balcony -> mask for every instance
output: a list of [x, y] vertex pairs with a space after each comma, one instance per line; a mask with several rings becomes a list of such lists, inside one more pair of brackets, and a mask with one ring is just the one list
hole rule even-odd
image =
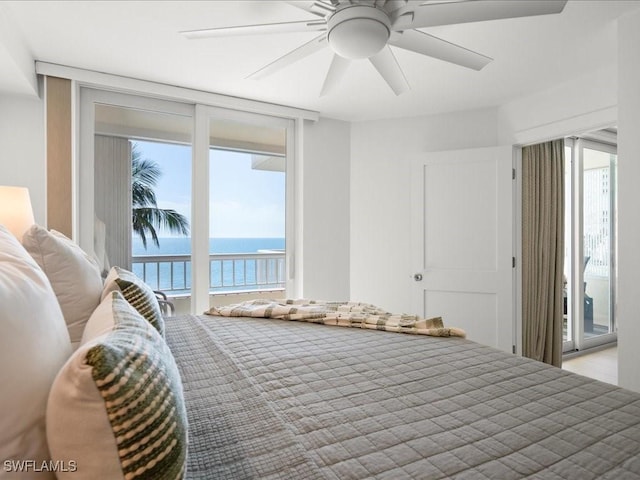
[[[285, 256], [283, 251], [270, 250], [254, 253], [226, 254], [211, 254], [209, 260], [209, 290], [211, 294], [218, 294], [249, 292], [257, 292], [265, 290], [284, 290], [286, 281]], [[145, 255], [132, 257], [132, 271], [154, 290], [161, 290], [170, 296], [189, 296], [191, 289], [191, 255]]]

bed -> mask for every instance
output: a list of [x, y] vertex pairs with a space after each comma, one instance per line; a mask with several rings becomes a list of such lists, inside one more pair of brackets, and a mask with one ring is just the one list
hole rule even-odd
[[640, 478], [640, 395], [463, 339], [422, 336], [276, 320], [198, 316], [180, 316], [166, 320], [167, 340], [177, 361], [183, 381], [190, 429], [187, 478], [337, 478], [342, 479], [387, 478], [553, 479]]
[[154, 293], [130, 272], [114, 267], [103, 282], [98, 266], [65, 236], [34, 226], [20, 243], [0, 225], [0, 383], [4, 386], [0, 399], [0, 479], [104, 478], [109, 479], [438, 479], [442, 478], [497, 479], [640, 479], [640, 394], [589, 379], [456, 337], [438, 337], [274, 319], [202, 315], [163, 317]]

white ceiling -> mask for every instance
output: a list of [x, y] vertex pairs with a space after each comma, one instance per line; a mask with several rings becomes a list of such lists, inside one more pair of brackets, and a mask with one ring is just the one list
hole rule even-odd
[[[314, 37], [318, 33], [296, 33], [190, 40], [180, 35], [180, 31], [225, 26], [300, 20], [315, 17], [282, 1], [217, 1], [0, 1], [0, 11], [13, 26], [27, 50], [37, 60], [318, 111], [324, 116], [347, 120], [363, 120], [428, 114], [500, 105], [517, 98], [605, 67], [616, 69], [616, 19], [628, 11], [640, 8], [638, 0], [570, 0], [562, 14], [503, 20], [430, 28], [427, 32], [494, 58], [493, 62], [479, 72], [399, 49], [393, 50], [411, 86], [411, 91], [396, 97], [368, 61], [353, 61], [342, 83], [326, 97], [320, 97], [319, 92], [332, 57], [330, 49], [318, 52], [262, 80], [244, 79], [252, 72]], [[0, 91], [20, 91], [18, 74], [0, 49]]]

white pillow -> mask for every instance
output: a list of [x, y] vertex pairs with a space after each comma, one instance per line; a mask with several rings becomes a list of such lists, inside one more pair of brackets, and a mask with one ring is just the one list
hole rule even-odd
[[85, 253], [79, 246], [62, 234], [53, 230], [49, 231], [34, 224], [25, 234], [22, 241], [24, 246], [46, 274], [56, 295], [64, 316], [68, 328], [71, 341], [75, 346], [80, 340], [86, 323], [92, 313], [100, 302], [103, 285], [100, 269], [94, 259]]
[[47, 436], [52, 458], [62, 464], [76, 463], [77, 472], [58, 472], [58, 479], [72, 479], [183, 478], [185, 472], [187, 447], [187, 419], [180, 376], [171, 352], [158, 331], [130, 306], [118, 290], [108, 294], [87, 323], [84, 341], [60, 371], [51, 389], [47, 410]]
[[[46, 276], [13, 235], [0, 224], [0, 389], [0, 458], [3, 462], [31, 460], [39, 466], [50, 458], [45, 436], [45, 414], [47, 398], [54, 378], [71, 353], [69, 336], [59, 304]], [[39, 473], [37, 478], [55, 478], [54, 474]], [[8, 474], [12, 478], [26, 478], [17, 474]], [[25, 476], [30, 478], [36, 474], [32, 471]]]
[[114, 327], [114, 318], [112, 304], [112, 298], [113, 292], [109, 295], [105, 296], [105, 298], [94, 311], [85, 327], [79, 346], [86, 344], [86, 343], [112, 331]]

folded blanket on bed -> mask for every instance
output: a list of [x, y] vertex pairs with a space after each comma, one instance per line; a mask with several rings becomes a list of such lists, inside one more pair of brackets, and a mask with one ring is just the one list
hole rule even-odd
[[323, 302], [308, 300], [270, 300], [260, 299], [219, 307], [212, 307], [206, 314], [215, 316], [267, 318], [300, 321], [339, 326], [374, 329], [395, 332], [445, 337], [454, 336], [465, 338], [465, 332], [460, 328], [445, 327], [441, 317], [423, 319], [415, 315], [395, 314], [389, 313], [371, 304], [351, 302]]

